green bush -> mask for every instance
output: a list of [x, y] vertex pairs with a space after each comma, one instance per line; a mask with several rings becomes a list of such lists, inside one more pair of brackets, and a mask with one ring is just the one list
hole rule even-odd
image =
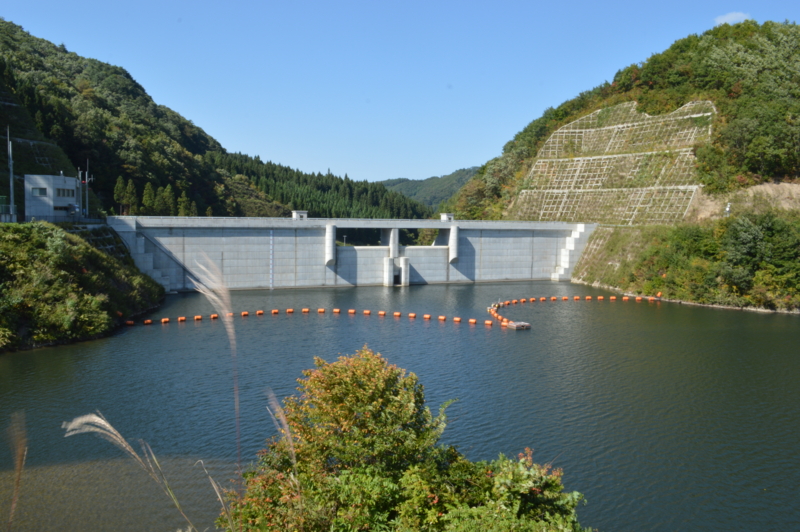
[[[584, 273], [583, 280], [590, 283], [597, 281], [629, 291], [650, 295], [662, 292], [664, 297], [699, 303], [786, 310], [800, 309], [800, 220], [796, 213], [776, 210], [749, 212], [701, 224], [683, 224], [675, 227], [609, 228], [612, 234], [602, 246], [603, 250], [594, 258], [587, 256], [588, 265], [578, 265]], [[594, 264], [619, 264], [613, 275], [597, 269]], [[647, 242], [630, 260], [626, 259], [633, 242]]]
[[454, 448], [437, 444], [445, 425], [445, 404], [435, 418], [425, 405], [423, 389], [416, 376], [388, 363], [385, 359], [366, 348], [351, 357], [342, 357], [332, 364], [316, 358], [316, 369], [304, 371], [305, 379], [300, 379], [299, 396], [285, 399], [283, 438], [271, 440], [260, 454], [258, 465], [245, 474], [246, 492], [230, 494], [233, 517], [242, 530], [319, 531], [391, 530], [414, 531], [467, 531], [480, 526], [481, 531], [580, 530], [575, 511], [582, 498], [578, 492], [564, 493], [560, 471], [533, 463], [530, 449], [516, 461], [501, 456], [493, 462], [470, 462]]
[[25, 224], [0, 224], [0, 351], [92, 338], [106, 334], [123, 319], [157, 305], [164, 293], [163, 287], [142, 273], [129, 261], [121, 261], [95, 249], [80, 238], [48, 223], [36, 222]]

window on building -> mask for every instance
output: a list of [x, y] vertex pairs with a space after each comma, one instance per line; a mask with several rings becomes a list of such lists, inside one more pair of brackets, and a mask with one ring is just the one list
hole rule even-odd
[[75, 197], [75, 190], [73, 189], [63, 189], [60, 188], [56, 189], [57, 193], [57, 197]]
[[34, 196], [47, 196], [47, 188], [35, 188], [35, 187], [31, 189], [31, 195]]

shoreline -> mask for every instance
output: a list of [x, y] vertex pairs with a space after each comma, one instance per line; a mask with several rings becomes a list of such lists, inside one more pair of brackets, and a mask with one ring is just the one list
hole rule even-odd
[[[14, 350], [0, 350], [0, 356], [22, 352], [42, 348], [73, 344], [87, 341], [91, 341], [108, 337], [114, 334], [118, 330], [126, 327], [124, 319], [118, 318], [116, 324], [104, 333], [87, 337], [76, 338], [67, 340], [59, 340], [47, 343], [26, 345]], [[158, 304], [138, 312], [126, 318], [129, 319], [136, 318], [151, 312], [161, 307], [164, 301], [163, 297]]]
[[[727, 305], [702, 303], [661, 297], [656, 300], [684, 305], [695, 306], [728, 310], [732, 310], [754, 312], [768, 314], [774, 313], [777, 314], [789, 314], [800, 315], [800, 309], [789, 310], [779, 309], [769, 309], [762, 307], [754, 307], [750, 306], [742, 307]], [[626, 292], [618, 287], [607, 285], [598, 282], [592, 283], [574, 278], [570, 278], [570, 283], [588, 286], [607, 290], [631, 297], [641, 296], [642, 297], [656, 297], [654, 296], [647, 296], [630, 292]]]

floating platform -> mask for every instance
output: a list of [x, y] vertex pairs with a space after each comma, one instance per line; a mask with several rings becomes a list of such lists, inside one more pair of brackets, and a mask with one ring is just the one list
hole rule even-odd
[[510, 329], [516, 329], [514, 330], [523, 329], [530, 329], [531, 327], [530, 323], [524, 322], [515, 322], [509, 321], [507, 324], [507, 328]]

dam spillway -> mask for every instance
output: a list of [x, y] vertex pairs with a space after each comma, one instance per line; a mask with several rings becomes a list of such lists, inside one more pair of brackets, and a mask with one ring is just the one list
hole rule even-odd
[[[107, 222], [123, 239], [138, 267], [170, 291], [195, 290], [200, 265], [210, 260], [222, 273], [225, 284], [232, 289], [319, 287], [489, 282], [531, 280], [569, 280], [571, 272], [596, 225], [560, 222], [509, 222], [457, 220], [442, 214], [442, 220], [310, 219], [296, 212], [292, 218], [236, 218], [123, 216], [109, 217]], [[381, 229], [381, 246], [339, 246], [336, 241], [337, 229]], [[438, 229], [438, 236], [431, 246], [400, 246], [399, 233], [400, 229]]]

